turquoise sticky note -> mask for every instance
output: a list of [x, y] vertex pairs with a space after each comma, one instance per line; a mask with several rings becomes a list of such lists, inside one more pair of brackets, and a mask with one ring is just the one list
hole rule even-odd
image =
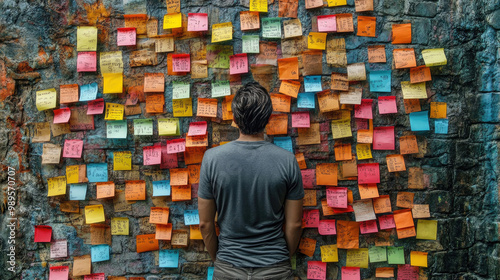
[[88, 184], [70, 184], [69, 199], [70, 200], [84, 200], [86, 199], [87, 185]]
[[409, 114], [410, 120], [411, 131], [426, 131], [430, 130], [429, 123], [429, 115], [428, 111], [422, 111], [418, 112], [414, 112]]
[[386, 247], [380, 247], [374, 246], [369, 248], [369, 259], [370, 263], [379, 262], [383, 262], [387, 261]]
[[281, 39], [281, 18], [270, 18], [264, 17], [266, 18], [262, 18], [262, 37], [265, 38], [272, 38]]
[[89, 101], [94, 100], [97, 98], [98, 88], [98, 84], [96, 83], [91, 83], [93, 84], [88, 84], [80, 86], [80, 97], [79, 101]]
[[184, 224], [187, 225], [198, 225], [200, 222], [199, 218], [199, 214], [198, 210], [185, 210], [184, 213]]
[[100, 244], [102, 245], [95, 245], [91, 247], [91, 261], [93, 262], [97, 262], [106, 261], [110, 259], [110, 255], [109, 251], [110, 251], [109, 245], [105, 244]]
[[304, 79], [304, 87], [306, 92], [317, 92], [322, 91], [321, 76], [305, 76]]
[[179, 250], [160, 250], [159, 253], [159, 267], [168, 268], [178, 268], [179, 262]]
[[297, 107], [300, 108], [314, 109], [315, 107], [315, 93], [313, 92], [303, 92], [305, 93], [300, 93], [298, 94], [297, 103]]
[[208, 267], [207, 274], [207, 280], [211, 280], [213, 279], [214, 267]]
[[404, 255], [404, 247], [387, 247], [388, 264], [405, 264]]
[[107, 182], [108, 180], [108, 164], [106, 163], [89, 163], [86, 168], [87, 170], [87, 178], [90, 183], [99, 182]]
[[391, 92], [391, 72], [390, 70], [388, 71], [371, 71], [369, 74], [370, 91], [373, 92]]
[[242, 53], [260, 53], [259, 42], [259, 35], [243, 35], [242, 38]]
[[291, 137], [274, 137], [273, 141], [275, 145], [279, 146], [280, 147], [293, 153], [293, 148], [292, 141]]
[[108, 121], [106, 122], [106, 126], [107, 138], [110, 139], [126, 139], [127, 137], [127, 120], [118, 120], [116, 121]]
[[154, 181], [152, 182], [153, 186], [153, 196], [170, 196], [171, 194], [171, 190], [170, 181], [168, 180], [162, 180], [158, 181]]
[[212, 98], [218, 97], [227, 96], [231, 94], [230, 85], [229, 81], [216, 81], [212, 82]]
[[435, 133], [438, 134], [448, 134], [448, 119], [436, 119], [435, 122]]

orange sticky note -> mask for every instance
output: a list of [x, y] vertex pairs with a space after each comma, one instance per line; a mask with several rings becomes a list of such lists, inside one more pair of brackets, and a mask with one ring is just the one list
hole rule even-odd
[[337, 177], [338, 169], [337, 164], [333, 163], [318, 163], [316, 166], [316, 185], [336, 186], [338, 185], [338, 181]]
[[301, 238], [298, 251], [303, 254], [308, 256], [311, 257], [315, 254], [314, 253], [316, 246], [316, 242], [318, 242], [314, 239], [304, 237], [302, 238]]
[[145, 234], [143, 235], [137, 235], [136, 238], [136, 249], [137, 253], [145, 252], [150, 251], [154, 251], [159, 249], [159, 244], [158, 239], [155, 238], [155, 234]]
[[328, 216], [336, 214], [332, 207], [328, 206], [327, 201], [328, 200], [324, 199], [320, 201], [322, 202], [321, 203], [323, 214], [323, 216]]
[[408, 68], [415, 67], [416, 65], [415, 53], [413, 48], [406, 48], [404, 49], [394, 49], [393, 52], [393, 57], [396, 70], [397, 69]]
[[187, 185], [188, 183], [188, 178], [189, 174], [187, 168], [179, 168], [175, 169], [170, 169], [170, 185], [173, 186], [180, 186]]
[[288, 115], [286, 114], [272, 114], [267, 125], [266, 126], [266, 134], [269, 135], [286, 135], [288, 130]]
[[395, 210], [394, 213], [394, 219], [396, 226], [397, 229], [401, 229], [410, 227], [414, 227], [413, 217], [412, 216], [411, 209], [404, 209], [400, 210]]
[[419, 66], [410, 69], [410, 83], [419, 83], [423, 82], [430, 81], [432, 80], [430, 68], [425, 66]]
[[304, 190], [304, 193], [303, 206], [316, 206], [317, 204], [317, 191], [315, 190]]
[[321, 92], [319, 92], [316, 94], [318, 101], [320, 113], [321, 111], [322, 113], [336, 111], [340, 109], [339, 96], [339, 94], [331, 91], [332, 90], [325, 90]]
[[359, 222], [347, 221], [337, 220], [337, 247], [340, 249], [359, 249]]
[[159, 240], [171, 240], [172, 230], [172, 225], [173, 224], [169, 223], [165, 225], [161, 224], [156, 224], [156, 231], [155, 238]]
[[430, 107], [430, 118], [442, 119], [446, 119], [447, 117], [447, 103], [443, 102], [431, 102]]
[[286, 58], [278, 59], [279, 77], [280, 80], [298, 80], [299, 78], [299, 70], [298, 57], [289, 57], [291, 58]]
[[386, 160], [389, 173], [390, 172], [398, 172], [405, 171], [406, 169], [405, 165], [404, 158], [401, 154], [395, 154], [391, 155], [387, 155], [386, 158]]
[[301, 85], [299, 81], [285, 80], [286, 81], [282, 81], [280, 86], [279, 91], [281, 93], [292, 97], [297, 98], [300, 88]]
[[191, 200], [191, 186], [189, 185], [181, 186], [177, 186], [173, 185], [171, 186], [172, 190], [172, 201], [184, 201]]
[[332, 73], [331, 76], [331, 89], [333, 90], [344, 91], [348, 91], [349, 89], [349, 84], [347, 74], [339, 73]]
[[96, 195], [97, 199], [114, 197], [115, 195], [115, 186], [114, 182], [97, 182], [96, 185]]
[[159, 92], [163, 93], [164, 91], [165, 78], [163, 73], [145, 73], [144, 76], [144, 92]]
[[392, 267], [377, 267], [376, 270], [376, 277], [379, 278], [393, 278], [394, 276], [394, 268]]
[[270, 94], [273, 107], [273, 111], [280, 112], [290, 112], [291, 97], [286, 95], [273, 93], [271, 94]]
[[197, 113], [196, 115], [202, 117], [217, 117], [217, 99], [203, 98], [198, 98], [197, 101], [198, 102]]
[[358, 16], [357, 35], [357, 36], [372, 37], [376, 37], [376, 17], [362, 16]]
[[375, 198], [373, 198], [373, 202], [374, 212], [377, 214], [383, 213], [387, 213], [392, 212], [391, 203], [389, 195], [380, 195], [379, 197]]
[[78, 96], [79, 90], [79, 86], [76, 84], [70, 84], [66, 85], [60, 85], [60, 104], [65, 104], [69, 103], [78, 102], [79, 100], [79, 94]]
[[299, 126], [298, 130], [297, 145], [308, 145], [321, 144], [320, 125], [319, 123], [310, 123], [310, 126], [307, 128], [304, 127], [300, 128]]
[[398, 229], [396, 229], [398, 237], [398, 239], [402, 239], [411, 237], [415, 237], [416, 235], [415, 227], [413, 226], [411, 227], [404, 228]]
[[334, 145], [335, 159], [337, 161], [353, 160], [352, 159], [352, 148], [350, 143], [346, 144], [341, 143], [337, 143]]
[[400, 154], [414, 154], [419, 152], [417, 140], [415, 135], [409, 135], [407, 136], [402, 136], [399, 138], [400, 146]]
[[146, 97], [146, 112], [151, 114], [158, 113], [163, 113], [164, 111], [165, 100], [164, 97], [164, 93], [157, 93], [155, 94], [148, 94]]
[[184, 160], [186, 165], [200, 163], [202, 162], [203, 156], [206, 150], [206, 147], [189, 147], [191, 148], [186, 148], [184, 152]]
[[129, 181], [125, 181], [125, 196], [126, 200], [145, 200], [146, 198], [146, 188], [145, 181], [143, 180], [131, 180]]
[[199, 184], [200, 172], [201, 165], [200, 164], [196, 164], [194, 165], [188, 165], [189, 179], [188, 177], [189, 183], [190, 184]]
[[208, 134], [204, 134], [206, 135], [194, 136], [186, 136], [185, 145], [187, 147], [199, 147], [208, 146]]
[[373, 4], [373, 0], [355, 0], [355, 11], [358, 12], [369, 11], [373, 11], [374, 7]]
[[200, 225], [190, 225], [190, 239], [193, 240], [201, 240], [203, 239], [202, 236], [199, 226]]
[[397, 197], [397, 201], [396, 205], [397, 207], [406, 208], [412, 208], [413, 204], [414, 196], [416, 194], [409, 192], [398, 192]]
[[242, 31], [259, 29], [260, 27], [260, 21], [259, 12], [255, 11], [241, 11], [240, 14], [240, 26]]
[[347, 13], [345, 14], [338, 14], [336, 15], [337, 25], [337, 32], [353, 32], [354, 30], [353, 22], [353, 18], [352, 14]]
[[377, 184], [360, 184], [362, 185], [358, 185], [359, 192], [361, 199], [364, 199], [375, 198], [379, 197], [378, 189]]
[[404, 103], [405, 113], [408, 114], [413, 112], [417, 112], [421, 111], [420, 100], [418, 99], [404, 99]]
[[368, 62], [371, 63], [386, 63], [386, 56], [385, 49], [385, 45], [376, 45], [372, 46], [368, 46]]
[[411, 44], [412, 39], [411, 24], [412, 23], [408, 23], [404, 24], [393, 24], [392, 27], [392, 44]]
[[298, 153], [296, 154], [295, 155], [295, 156], [299, 165], [299, 168], [302, 169], [307, 169], [307, 164], [306, 166], [305, 158], [303, 153]]
[[169, 208], [167, 207], [151, 207], [150, 212], [150, 216], [149, 223], [154, 224], [161, 224], [166, 225], [168, 224], [169, 212]]

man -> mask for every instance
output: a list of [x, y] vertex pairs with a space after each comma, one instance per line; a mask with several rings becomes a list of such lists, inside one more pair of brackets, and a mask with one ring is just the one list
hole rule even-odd
[[[303, 188], [301, 174], [298, 164], [293, 154], [264, 140], [264, 129], [268, 122], [272, 111], [271, 99], [266, 89], [254, 81], [246, 85], [237, 92], [232, 102], [233, 119], [240, 131], [240, 136], [237, 140], [209, 150], [205, 154], [201, 166], [198, 196], [198, 205], [200, 220], [200, 228], [206, 248], [215, 264], [213, 279], [293, 279], [290, 260], [298, 245], [301, 233]], [[214, 219], [217, 211], [220, 236], [216, 236]]]

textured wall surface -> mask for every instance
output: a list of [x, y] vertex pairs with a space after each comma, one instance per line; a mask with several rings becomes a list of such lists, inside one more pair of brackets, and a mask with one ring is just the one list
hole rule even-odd
[[[131, 119], [172, 117], [172, 80], [190, 81], [195, 113], [197, 97], [210, 97], [210, 82], [218, 79], [229, 80], [229, 70], [209, 69], [208, 79], [192, 79], [188, 76], [167, 76], [167, 53], [157, 53], [158, 66], [130, 67], [129, 58], [136, 47], [116, 47], [116, 28], [124, 26], [124, 14], [130, 14], [121, 1], [107, 0], [94, 2], [89, 0], [61, 1], [23, 1], [5, 0], [0, 3], [0, 145], [2, 195], [0, 231], [2, 279], [48, 279], [49, 266], [72, 265], [74, 256], [90, 254], [90, 226], [84, 223], [83, 206], [95, 203], [95, 184], [89, 184], [87, 200], [80, 202], [80, 214], [61, 213], [59, 205], [68, 197], [47, 197], [47, 178], [65, 175], [65, 165], [99, 162], [108, 162], [109, 177], [121, 190], [126, 179], [141, 179], [147, 182], [148, 199], [134, 203], [131, 211], [114, 213], [112, 201], [99, 201], [104, 205], [107, 225], [112, 217], [128, 217], [130, 221], [130, 236], [112, 236], [110, 261], [92, 263], [92, 273], [103, 272], [108, 276], [143, 277], [147, 279], [204, 279], [211, 262], [201, 240], [190, 240], [189, 247], [181, 248], [179, 269], [166, 269], [158, 267], [158, 252], [136, 253], [135, 235], [155, 232], [154, 226], [148, 223], [150, 206], [168, 206], [174, 229], [184, 229], [183, 210], [197, 208], [196, 197], [188, 202], [172, 202], [170, 197], [152, 199], [151, 180], [168, 179], [168, 172], [155, 166], [142, 166], [142, 148], [171, 138], [157, 136], [134, 136]], [[365, 62], [367, 71], [392, 69], [392, 49], [403, 47], [391, 45], [391, 24], [412, 22], [412, 44], [407, 46], [415, 48], [418, 65], [424, 65], [420, 50], [432, 48], [444, 48], [448, 61], [446, 66], [432, 67], [432, 82], [427, 83], [428, 98], [420, 101], [423, 110], [428, 110], [431, 102], [446, 102], [448, 107], [449, 134], [435, 134], [432, 119], [430, 132], [416, 133], [419, 145], [419, 154], [405, 156], [406, 166], [423, 168], [426, 188], [408, 190], [408, 172], [387, 173], [385, 156], [399, 151], [373, 151], [373, 161], [381, 164], [381, 182], [378, 186], [379, 193], [390, 195], [394, 210], [397, 191], [415, 192], [415, 204], [429, 204], [432, 219], [438, 220], [438, 236], [436, 241], [419, 240], [414, 238], [398, 240], [394, 230], [389, 238], [390, 245], [405, 247], [406, 264], [410, 263], [410, 250], [429, 252], [427, 268], [420, 268], [420, 279], [500, 279], [500, 236], [498, 168], [499, 152], [500, 36], [500, 2], [488, 0], [469, 1], [465, 0], [374, 0], [374, 12], [355, 13], [353, 0], [348, 0], [346, 6], [305, 10], [304, 1], [300, 0], [298, 15], [305, 35], [311, 31], [311, 16], [352, 12], [356, 31], [357, 15], [377, 16], [377, 38], [359, 37], [355, 33], [329, 34], [328, 38], [346, 38], [347, 63]], [[38, 112], [35, 105], [35, 92], [61, 85], [99, 83], [99, 96], [103, 93], [101, 72], [81, 73], [76, 72], [76, 29], [84, 25], [98, 26], [99, 31], [97, 52], [119, 50], [123, 51], [125, 88], [142, 84], [144, 73], [165, 72], [165, 114], [147, 115], [142, 102], [143, 115], [127, 116], [129, 131], [127, 140], [106, 139], [104, 115], [95, 116], [95, 130], [78, 131], [50, 138], [52, 143], [63, 144], [65, 139], [84, 139], [84, 154], [82, 159], [62, 159], [59, 165], [41, 165], [42, 143], [32, 143], [33, 123], [49, 121], [52, 117], [52, 110]], [[181, 1], [181, 13], [205, 12], [209, 14], [209, 24], [233, 21], [235, 33], [231, 42], [235, 53], [241, 52], [241, 32], [239, 26], [239, 11], [248, 10], [245, 1], [233, 0]], [[318, 162], [334, 162], [334, 146], [328, 117], [311, 110], [311, 121], [321, 123], [321, 145], [296, 146], [297, 129], [290, 128], [288, 135], [294, 139], [294, 152], [304, 152], [308, 168], [313, 169]], [[397, 138], [411, 133], [408, 115], [404, 113], [400, 82], [409, 80], [409, 70], [392, 70], [392, 96], [397, 96], [398, 114], [380, 116], [374, 108], [374, 126], [395, 125]], [[68, 257], [63, 259], [49, 259], [49, 243], [34, 243], [34, 225], [51, 225], [54, 239], [68, 239]], [[181, 134], [186, 134], [190, 121], [209, 120], [209, 144], [232, 140], [237, 136], [220, 117], [213, 119], [194, 117], [181, 119]], [[316, 229], [304, 229], [304, 235], [318, 241], [313, 258], [297, 253], [296, 275], [306, 280], [307, 260], [321, 260], [320, 245], [336, 244], [336, 236], [320, 236]], [[133, 171], [113, 171], [111, 153], [120, 150], [132, 150]], [[181, 53], [194, 49], [198, 43], [210, 43], [210, 35], [198, 37], [179, 34], [175, 44], [176, 52]], [[15, 170], [16, 192], [15, 220], [8, 220], [8, 168]], [[385, 44], [388, 63], [369, 64], [367, 58], [367, 45]], [[163, 15], [167, 13], [165, 2], [149, 0], [144, 5], [150, 18], [157, 18], [161, 29]], [[9, 226], [13, 221], [15, 225], [16, 255], [15, 273], [8, 271]], [[340, 271], [346, 260], [346, 250], [339, 250], [339, 263], [328, 263], [327, 279], [340, 279]], [[323, 64], [323, 89], [329, 88], [331, 71], [345, 72], [345, 70]], [[360, 248], [373, 246], [379, 234], [360, 235]], [[392, 265], [378, 263], [360, 271], [363, 278], [375, 278], [375, 267]], [[230, 79], [234, 89], [253, 78], [251, 73]], [[348, 186], [357, 201], [359, 195], [356, 181], [339, 181], [339, 186]], [[125, 95], [103, 95], [105, 102], [125, 103]], [[321, 209], [320, 200], [325, 198], [325, 186], [317, 186], [318, 206], [305, 209]], [[376, 98], [378, 94], [369, 92], [368, 82], [362, 82], [363, 98]], [[278, 17], [278, 1], [269, 5], [268, 17]], [[275, 74], [270, 82], [271, 92], [277, 92], [280, 82]], [[354, 214], [340, 214], [326, 219], [354, 220]], [[276, 39], [279, 59], [285, 51], [283, 41]], [[170, 249], [170, 242], [160, 241], [160, 249]], [[343, 141], [352, 144], [355, 152], [356, 136]], [[179, 154], [179, 167], [185, 167], [183, 155]], [[296, 101], [292, 98], [292, 112], [297, 110]], [[255, 63], [255, 55], [249, 55], [249, 63]], [[353, 136], [356, 127], [353, 116]]]

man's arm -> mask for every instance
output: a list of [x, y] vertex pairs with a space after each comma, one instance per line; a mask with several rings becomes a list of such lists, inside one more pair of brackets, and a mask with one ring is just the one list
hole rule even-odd
[[285, 238], [288, 248], [290, 256], [293, 256], [298, 246], [302, 232], [302, 219], [303, 199], [297, 200], [286, 200], [285, 203]]
[[199, 227], [206, 247], [212, 260], [215, 261], [218, 248], [218, 239], [216, 235], [215, 224], [216, 205], [214, 199], [204, 199], [198, 196], [198, 209], [199, 213], [200, 221]]

